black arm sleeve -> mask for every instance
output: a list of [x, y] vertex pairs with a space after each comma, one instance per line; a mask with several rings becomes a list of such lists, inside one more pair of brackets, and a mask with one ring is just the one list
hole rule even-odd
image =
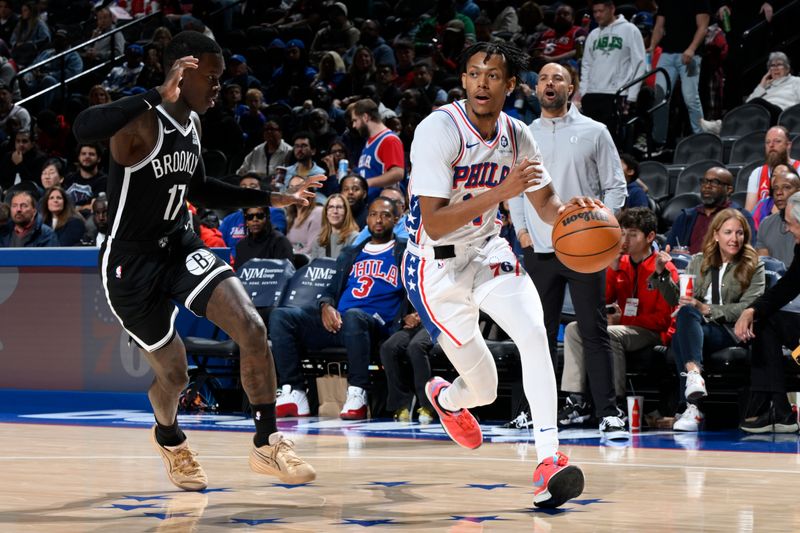
[[95, 142], [108, 139], [135, 118], [156, 106], [162, 101], [160, 93], [154, 88], [145, 93], [119, 99], [111, 103], [89, 107], [83, 111], [76, 117], [73, 129], [75, 136], [79, 142]]
[[211, 209], [218, 208], [237, 208], [271, 206], [271, 193], [256, 189], [249, 189], [237, 186], [206, 176], [203, 162], [201, 157], [191, 181], [188, 198], [191, 203]]

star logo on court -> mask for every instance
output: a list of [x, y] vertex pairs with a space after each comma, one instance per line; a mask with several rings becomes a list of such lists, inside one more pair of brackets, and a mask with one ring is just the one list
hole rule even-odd
[[252, 519], [230, 518], [231, 522], [236, 523], [245, 524], [250, 526], [254, 526], [264, 524], [286, 523], [280, 518]]
[[459, 521], [465, 521], [475, 523], [481, 523], [485, 521], [498, 521], [507, 520], [494, 515], [490, 516], [453, 516], [448, 520]]
[[120, 504], [111, 504], [109, 508], [113, 508], [125, 511], [129, 511], [144, 508], [152, 508], [156, 507], [156, 504], [136, 504], [132, 505]]
[[500, 488], [509, 488], [508, 483], [501, 483], [497, 484], [467, 484], [465, 488], [475, 488], [489, 491]]
[[413, 280], [409, 280], [408, 285], [408, 290], [411, 291], [416, 291], [416, 285]]
[[272, 486], [277, 487], [289, 489], [291, 489], [309, 486], [311, 484], [309, 483], [296, 484], [280, 483], [273, 483]]
[[403, 485], [407, 485], [411, 482], [407, 481], [396, 481], [388, 482], [375, 481], [368, 483], [368, 485], [379, 486], [390, 487], [394, 487]]
[[160, 520], [164, 520], [172, 518], [193, 517], [191, 513], [186, 512], [172, 513], [162, 512], [164, 513], [145, 513], [145, 516], [154, 518], [158, 518]]
[[589, 505], [597, 503], [611, 503], [602, 499], [596, 498], [594, 499], [586, 499], [578, 500], [576, 499], [570, 500], [570, 502], [579, 505]]
[[207, 488], [197, 492], [205, 494], [216, 492], [229, 492], [233, 489], [229, 488]]
[[414, 275], [416, 271], [413, 266], [409, 266], [407, 270], [408, 274], [408, 276], [414, 276]]
[[164, 500], [169, 497], [165, 495], [149, 496], [138, 496], [126, 495], [120, 499], [132, 499], [137, 501], [158, 500]]
[[339, 525], [358, 525], [364, 527], [369, 527], [381, 525], [385, 525], [393, 523], [394, 519], [363, 520], [356, 519], [344, 519]]
[[570, 512], [582, 512], [572, 508], [564, 509], [566, 508], [544, 508], [530, 507], [524, 511], [539, 514], [544, 514], [552, 516], [558, 515]]

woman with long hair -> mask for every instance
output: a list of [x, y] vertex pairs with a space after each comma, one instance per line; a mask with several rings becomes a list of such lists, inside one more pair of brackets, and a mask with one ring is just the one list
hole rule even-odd
[[61, 186], [55, 185], [46, 190], [41, 202], [41, 211], [44, 223], [52, 227], [55, 232], [61, 246], [77, 246], [86, 232], [86, 227], [83, 217], [76, 210], [69, 196]]
[[676, 332], [672, 338], [671, 345], [680, 376], [680, 394], [685, 397], [687, 406], [683, 413], [676, 416], [673, 429], [681, 431], [697, 431], [705, 418], [698, 405], [700, 400], [708, 394], [701, 374], [703, 355], [739, 344], [731, 328], [741, 314], [765, 289], [764, 266], [750, 242], [750, 227], [745, 218], [738, 210], [729, 208], [721, 211], [713, 219], [703, 241], [702, 252], [694, 255], [684, 273], [694, 276], [692, 296], [681, 295], [679, 287], [671, 278], [665, 266], [671, 259], [669, 250], [659, 252], [654, 273], [650, 279], [671, 306], [680, 305], [676, 320]]
[[91, 87], [88, 93], [88, 100], [89, 106], [92, 106], [106, 104], [111, 102], [111, 97], [109, 92], [103, 86], [98, 84]]
[[340, 194], [336, 193], [329, 196], [322, 210], [322, 219], [320, 232], [311, 251], [311, 257], [338, 257], [341, 250], [352, 243], [359, 233], [359, 228], [353, 217], [347, 200]]
[[24, 3], [21, 7], [19, 20], [11, 35], [10, 42], [12, 49], [12, 56], [20, 68], [28, 66], [42, 47], [51, 40], [51, 33], [46, 23], [40, 19], [38, 9], [35, 2], [30, 1]]
[[[295, 205], [285, 207], [287, 220], [287, 237], [292, 244], [295, 253], [311, 254], [311, 251], [319, 234], [322, 222], [322, 206], [314, 202], [309, 201], [308, 205], [302, 207]], [[302, 183], [306, 179], [299, 176], [295, 176], [290, 179], [288, 186], [290, 190]]]
[[351, 102], [361, 98], [362, 92], [365, 85], [376, 83], [376, 66], [374, 62], [374, 57], [371, 49], [365, 46], [359, 46], [356, 50], [353, 57], [353, 61], [348, 71], [338, 84], [335, 92], [338, 98], [346, 100], [342, 105], [343, 107]]
[[318, 86], [323, 86], [330, 90], [335, 90], [340, 81], [344, 78], [346, 70], [344, 61], [338, 53], [334, 51], [326, 51], [321, 58], [318, 67], [318, 71], [312, 82], [312, 87]]

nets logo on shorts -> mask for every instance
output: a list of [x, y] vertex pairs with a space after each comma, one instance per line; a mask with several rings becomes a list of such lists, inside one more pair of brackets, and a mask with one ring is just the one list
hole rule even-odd
[[214, 254], [207, 250], [203, 249], [199, 249], [190, 253], [186, 258], [186, 268], [191, 274], [199, 276], [209, 271], [215, 262], [215, 258]]

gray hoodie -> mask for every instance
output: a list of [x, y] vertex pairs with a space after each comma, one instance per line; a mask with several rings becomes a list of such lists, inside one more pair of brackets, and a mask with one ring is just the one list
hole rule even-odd
[[[627, 193], [627, 186], [621, 166], [619, 155], [606, 126], [581, 114], [575, 105], [571, 105], [566, 115], [556, 118], [539, 118], [529, 126], [541, 152], [544, 165], [552, 178], [552, 184], [563, 203], [575, 196], [588, 196], [602, 200], [607, 207], [615, 212], [623, 207]], [[515, 230], [527, 229], [532, 239], [537, 253], [553, 252], [551, 236], [552, 226], [541, 220], [530, 202], [521, 195], [508, 201]]]
[[[644, 42], [639, 29], [621, 15], [607, 27], [598, 27], [591, 31], [586, 40], [581, 65], [581, 82], [579, 91], [581, 96], [590, 93], [615, 94], [618, 89], [637, 77], [643, 75], [646, 71]], [[636, 102], [641, 83], [637, 83], [628, 90], [627, 99]]]

